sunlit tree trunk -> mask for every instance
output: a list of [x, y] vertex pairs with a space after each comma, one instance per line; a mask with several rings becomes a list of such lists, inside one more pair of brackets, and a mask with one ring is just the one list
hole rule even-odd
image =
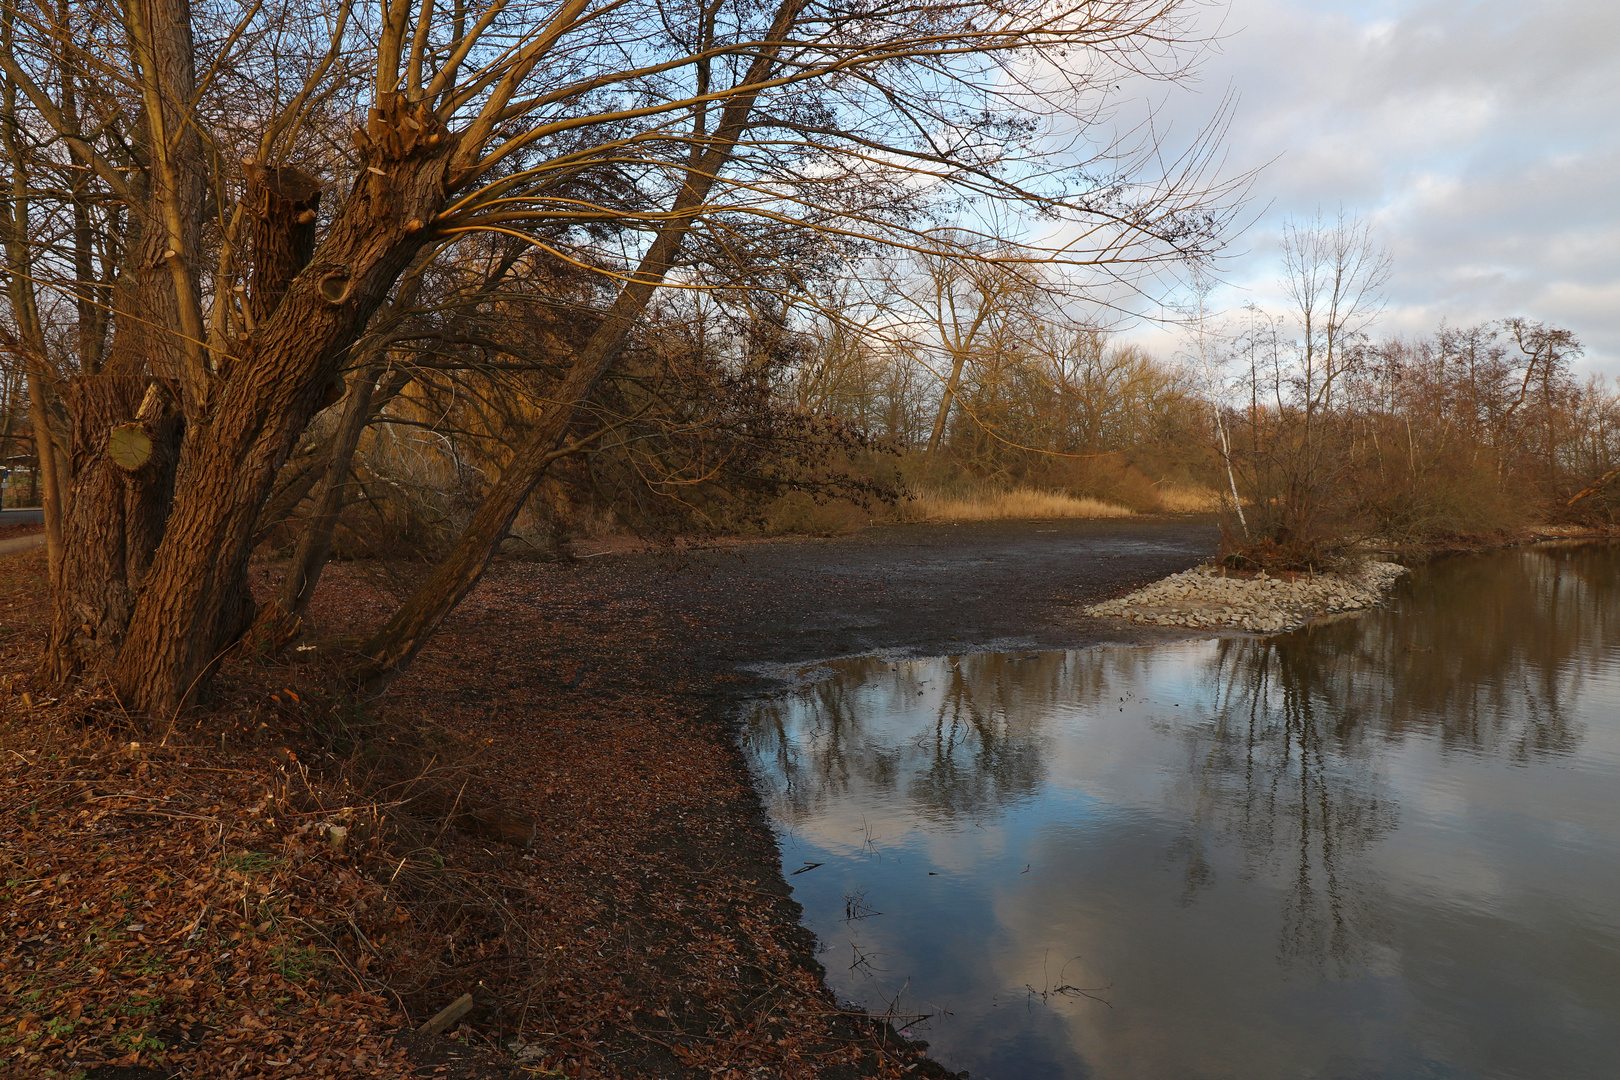
[[954, 356], [951, 370], [945, 384], [927, 445], [927, 451], [931, 456], [938, 453], [947, 427], [950, 413], [960, 386], [962, 375], [966, 360], [965, 352], [957, 351]]
[[[555, 404], [544, 412], [502, 472], [452, 551], [391, 619], [363, 648], [369, 658], [361, 674], [368, 689], [379, 693], [406, 667], [447, 615], [475, 585], [534, 488], [552, 462], [563, 454], [563, 443], [579, 409], [619, 355], [629, 335], [675, 263], [697, 209], [704, 204], [732, 154], [755, 105], [759, 91], [741, 93], [728, 101], [712, 134], [707, 134], [707, 152], [695, 156], [667, 219], [594, 333], [577, 355], [562, 383], [552, 394]], [[741, 82], [744, 87], [762, 84], [775, 64], [776, 46], [761, 50]], [[780, 38], [790, 21], [782, 16], [796, 8], [795, 0], [789, 0], [778, 19], [775, 36]]]
[[427, 107], [407, 104], [402, 95], [386, 95], [359, 137], [366, 167], [310, 263], [288, 286], [272, 314], [256, 328], [216, 390], [212, 419], [193, 434], [186, 475], [112, 676], [113, 686], [127, 706], [153, 715], [174, 715], [252, 620], [241, 591], [256, 519], [275, 482], [276, 472], [315, 413], [322, 407], [346, 351], [430, 233], [425, 227], [444, 205], [448, 161], [454, 145]]

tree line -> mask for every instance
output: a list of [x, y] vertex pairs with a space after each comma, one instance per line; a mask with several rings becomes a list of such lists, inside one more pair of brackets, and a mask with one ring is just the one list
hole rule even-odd
[[1364, 224], [1342, 214], [1288, 225], [1283, 238], [1289, 311], [1266, 312], [1252, 306], [1230, 321], [1194, 323], [1194, 335], [1209, 358], [1229, 491], [1225, 542], [1235, 563], [1307, 568], [1365, 542], [1405, 544], [1496, 534], [1533, 521], [1612, 524], [1620, 507], [1612, 483], [1620, 473], [1620, 397], [1603, 378], [1577, 379], [1573, 364], [1584, 352], [1573, 331], [1517, 316], [1464, 327], [1443, 325], [1425, 336], [1377, 338], [1369, 332], [1380, 311], [1390, 263]]

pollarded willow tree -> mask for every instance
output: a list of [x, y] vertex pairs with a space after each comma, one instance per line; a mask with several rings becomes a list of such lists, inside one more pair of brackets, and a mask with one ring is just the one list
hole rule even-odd
[[56, 681], [105, 676], [125, 707], [162, 717], [192, 701], [219, 660], [258, 618], [245, 577], [257, 527], [313, 417], [340, 397], [378, 393], [376, 327], [410, 299], [428, 269], [498, 235], [599, 278], [598, 300], [543, 413], [525, 432], [450, 553], [366, 644], [362, 680], [384, 688], [472, 586], [548, 465], [575, 449], [570, 427], [662, 289], [721, 287], [689, 253], [726, 251], [752, 238], [812, 235], [833, 248], [930, 250], [929, 230], [972, 203], [1010, 202], [1038, 212], [1061, 243], [994, 254], [1107, 274], [1211, 253], [1230, 220], [1236, 187], [1211, 175], [1213, 140], [1200, 139], [1167, 169], [1161, 147], [1096, 138], [1109, 93], [1131, 72], [1175, 80], [1195, 51], [1185, 0], [914, 0], [389, 0], [364, 8], [348, 0], [5, 0], [1, 61], [8, 99], [7, 269], [11, 352], [37, 377], [36, 426], [56, 440], [54, 575], [55, 617], [45, 668]]

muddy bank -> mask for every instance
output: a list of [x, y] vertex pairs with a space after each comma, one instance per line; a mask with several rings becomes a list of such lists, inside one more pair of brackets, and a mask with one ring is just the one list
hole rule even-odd
[[[1084, 618], [1078, 609], [1196, 564], [1212, 555], [1218, 536], [1209, 520], [1168, 519], [877, 528], [852, 536], [608, 555], [562, 562], [499, 563], [391, 697], [390, 712], [433, 717], [483, 744], [483, 781], [539, 819], [538, 865], [505, 869], [551, 917], [531, 931], [549, 955], [548, 979], [568, 996], [547, 1003], [548, 1031], [585, 1034], [541, 1039], [548, 1061], [580, 1062], [587, 1076], [687, 1076], [727, 1059], [787, 1077], [942, 1075], [891, 1035], [852, 1019], [820, 984], [815, 940], [800, 927], [774, 838], [732, 737], [739, 705], [778, 686], [785, 670], [841, 655], [875, 652], [926, 655], [992, 648], [1067, 648], [1112, 641], [1158, 641], [1188, 632]], [[517, 992], [485, 978], [491, 1009], [479, 1020], [485, 1029], [517, 1016]], [[387, 599], [345, 566], [342, 611], [350, 616], [368, 601], [385, 610]], [[591, 918], [555, 918], [588, 897]], [[423, 993], [421, 1011], [442, 1004]]]
[[[393, 1076], [741, 1077], [945, 1076], [920, 1050], [831, 997], [781, 870], [775, 840], [732, 737], [737, 705], [774, 686], [781, 669], [849, 653], [946, 653], [985, 648], [1054, 648], [1185, 635], [1185, 630], [1122, 628], [1078, 615], [1079, 608], [1201, 562], [1214, 551], [1214, 524], [1184, 519], [892, 527], [843, 538], [673, 549], [560, 562], [500, 561], [376, 710], [397, 732], [437, 732], [431, 768], [454, 794], [532, 823], [530, 847], [492, 840], [460, 815], [418, 819], [399, 840], [318, 852], [325, 877], [347, 891], [312, 905], [305, 922], [272, 925], [221, 914], [217, 932], [255, 941], [267, 960], [236, 945], [151, 1012], [139, 979], [110, 970], [90, 987], [69, 964], [51, 968], [34, 1027], [94, 994], [98, 1021], [66, 1043], [31, 1046], [33, 1064], [144, 1077], [221, 1074], [240, 1058], [241, 1033], [289, 1046], [318, 1029], [335, 1074]], [[331, 566], [317, 596], [305, 645], [274, 665], [235, 660], [220, 679], [214, 716], [172, 740], [143, 783], [163, 772], [167, 812], [239, 824], [229, 859], [300, 868], [300, 824], [333, 798], [380, 818], [403, 812], [373, 791], [341, 788], [383, 746], [352, 743], [335, 677], [349, 644], [388, 615], [422, 568], [350, 563]], [[151, 963], [195, 969], [192, 897], [208, 889], [244, 888], [209, 844], [166, 846], [163, 885], [142, 908]], [[22, 696], [46, 625], [42, 551], [6, 556], [8, 735], [25, 754], [62, 705], [43, 709]], [[49, 872], [65, 881], [97, 879], [101, 822], [51, 851]], [[240, 997], [243, 978], [286, 980], [285, 955], [315, 958], [274, 1006]], [[30, 930], [30, 950], [74, 949], [94, 911]], [[35, 755], [30, 780], [54, 791], [113, 780], [67, 776], [72, 759]], [[476, 1001], [446, 1040], [403, 1037], [465, 993]], [[370, 1011], [366, 1025], [333, 1027], [328, 1012], [349, 999]], [[275, 590], [280, 568], [274, 562], [254, 568], [256, 590]], [[269, 1057], [242, 1076], [273, 1076]]]
[[1110, 642], [1149, 642], [1163, 639], [1157, 628], [1120, 625], [1084, 616], [1082, 608], [1194, 566], [1213, 556], [1219, 538], [1212, 518], [1135, 518], [1131, 519], [917, 525], [876, 528], [845, 538], [748, 544], [582, 561], [573, 571], [611, 594], [643, 592], [691, 629], [677, 645], [681, 659], [714, 672], [765, 669], [863, 653], [939, 655], [962, 651], [1071, 648]]

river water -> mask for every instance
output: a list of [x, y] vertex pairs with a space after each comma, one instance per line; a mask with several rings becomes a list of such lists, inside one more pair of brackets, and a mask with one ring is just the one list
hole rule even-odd
[[1403, 579], [1389, 608], [1276, 636], [1031, 654], [836, 661], [803, 688], [758, 709], [747, 726], [747, 750], [781, 837], [787, 879], [821, 945], [830, 985], [843, 998], [892, 1015], [949, 1067], [994, 1080], [1057, 1078], [1559, 1078], [1620, 1078], [1620, 547], [1569, 544], [1444, 560]]

